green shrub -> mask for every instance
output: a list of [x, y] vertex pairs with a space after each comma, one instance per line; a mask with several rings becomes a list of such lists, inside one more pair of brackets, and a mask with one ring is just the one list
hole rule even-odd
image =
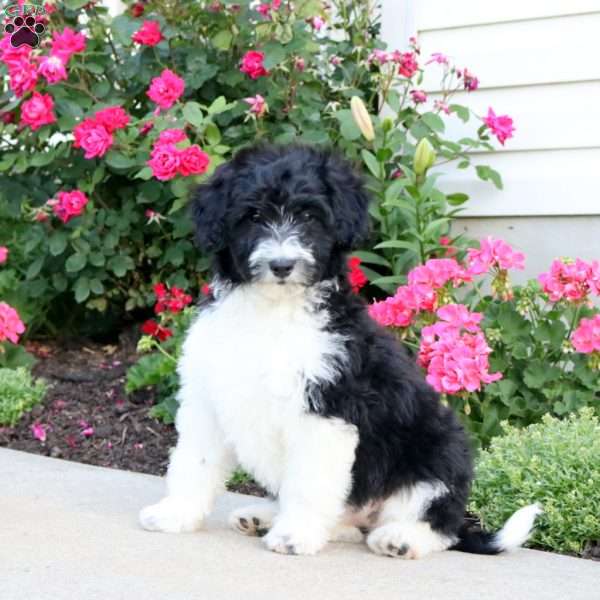
[[14, 426], [24, 413], [29, 411], [42, 400], [47, 388], [46, 384], [40, 379], [34, 381], [30, 372], [23, 368], [12, 369], [4, 368], [0, 368], [0, 425]]
[[516, 508], [535, 501], [540, 502], [544, 509], [531, 540], [531, 544], [554, 551], [581, 553], [587, 541], [600, 539], [600, 422], [591, 409], [587, 408], [563, 421], [547, 415], [542, 418], [542, 422], [523, 429], [505, 425], [505, 435], [493, 439], [489, 449], [482, 452], [477, 465], [477, 475], [472, 492], [470, 509], [479, 514], [485, 527], [492, 529], [499, 528]]

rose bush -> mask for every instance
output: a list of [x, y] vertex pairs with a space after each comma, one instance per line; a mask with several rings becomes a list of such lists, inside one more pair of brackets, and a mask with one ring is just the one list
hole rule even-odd
[[[207, 0], [191, 3], [130, 2], [125, 13], [113, 19], [96, 1], [68, 0], [62, 3], [46, 2], [43, 20], [48, 32], [38, 48], [13, 47], [7, 34], [0, 43], [0, 104], [0, 243], [12, 251], [11, 265], [0, 274], [0, 296], [16, 308], [32, 332], [41, 327], [51, 332], [93, 327], [105, 331], [148, 310], [154, 282], [165, 281], [195, 294], [205, 282], [208, 260], [193, 248], [186, 206], [189, 190], [237, 149], [260, 138], [282, 143], [297, 141], [335, 145], [364, 165], [377, 200], [372, 207], [374, 237], [358, 255], [374, 291], [392, 291], [412, 266], [442, 251], [438, 239], [447, 232], [452, 215], [467, 196], [456, 194], [445, 195], [435, 186], [435, 175], [425, 176], [415, 154], [424, 139], [442, 162], [458, 159], [459, 169], [470, 165], [470, 150], [491, 148], [490, 132], [503, 143], [512, 133], [511, 119], [490, 112], [469, 137], [454, 142], [444, 137], [445, 120], [477, 118], [467, 108], [451, 102], [457, 89], [476, 90], [479, 80], [466, 69], [454, 67], [443, 54], [423, 58], [415, 40], [404, 50], [387, 51], [378, 37], [379, 21], [372, 2], [361, 0], [325, 2], [308, 0], [293, 3]], [[432, 103], [419, 87], [425, 68], [439, 70], [444, 90]], [[501, 186], [497, 172], [479, 164], [477, 174]]]

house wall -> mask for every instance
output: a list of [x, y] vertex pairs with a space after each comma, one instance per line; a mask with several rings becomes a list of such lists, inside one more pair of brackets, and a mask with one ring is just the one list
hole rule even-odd
[[[467, 104], [479, 114], [485, 114], [491, 105], [498, 114], [511, 114], [516, 126], [515, 137], [495, 152], [474, 156], [475, 162], [491, 165], [502, 174], [505, 189], [499, 192], [491, 184], [478, 180], [473, 170], [446, 169], [442, 185], [448, 191], [464, 191], [470, 195], [468, 207], [456, 224], [456, 231], [465, 231], [474, 237], [489, 235], [501, 236], [525, 252], [528, 258], [526, 276], [532, 276], [545, 269], [553, 257], [565, 255], [600, 259], [600, 0], [506, 0], [500, 4], [477, 0], [382, 0], [383, 37], [391, 48], [405, 49], [409, 36], [418, 33], [424, 61], [433, 52], [442, 52], [452, 57], [459, 67], [466, 66], [480, 78], [480, 89], [474, 93], [457, 95], [456, 102]], [[435, 65], [430, 65], [423, 87], [434, 99], [439, 83]], [[448, 133], [453, 137], [470, 128], [454, 117], [449, 120]]]

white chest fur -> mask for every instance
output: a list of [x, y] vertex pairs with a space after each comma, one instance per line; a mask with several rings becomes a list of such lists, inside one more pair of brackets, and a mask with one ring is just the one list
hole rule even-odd
[[280, 485], [287, 445], [307, 408], [305, 394], [306, 384], [335, 380], [344, 355], [343, 337], [324, 330], [328, 320], [327, 310], [314, 311], [317, 289], [295, 295], [283, 293], [269, 297], [253, 286], [240, 286], [228, 292], [213, 306], [203, 311], [192, 326], [185, 343], [179, 370], [183, 385], [197, 391], [198, 399], [184, 395], [184, 402], [207, 402], [213, 410], [218, 424], [243, 467], [251, 471], [259, 481], [276, 493]]

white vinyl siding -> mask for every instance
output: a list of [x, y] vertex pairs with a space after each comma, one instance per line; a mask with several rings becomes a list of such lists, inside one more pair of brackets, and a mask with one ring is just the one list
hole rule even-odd
[[[477, 0], [382, 0], [383, 35], [390, 48], [406, 49], [408, 36], [418, 34], [423, 64], [434, 51], [446, 54], [460, 67], [466, 67], [480, 79], [480, 90], [457, 95], [453, 101], [469, 105], [478, 115], [485, 115], [490, 106], [499, 114], [510, 114], [516, 127], [515, 136], [492, 153], [477, 153], [473, 157], [475, 163], [488, 164], [500, 172], [504, 182], [504, 190], [498, 191], [489, 183], [479, 181], [472, 169], [460, 171], [447, 164], [441, 186], [448, 191], [464, 191], [472, 197], [456, 228], [474, 235], [502, 235], [530, 254], [534, 254], [536, 267], [561, 254], [580, 255], [584, 258], [600, 258], [600, 0], [506, 0], [502, 3]], [[455, 139], [474, 132], [475, 123], [463, 124], [456, 116], [446, 119], [449, 139]], [[423, 86], [433, 100], [439, 90], [440, 66], [429, 65]]]

